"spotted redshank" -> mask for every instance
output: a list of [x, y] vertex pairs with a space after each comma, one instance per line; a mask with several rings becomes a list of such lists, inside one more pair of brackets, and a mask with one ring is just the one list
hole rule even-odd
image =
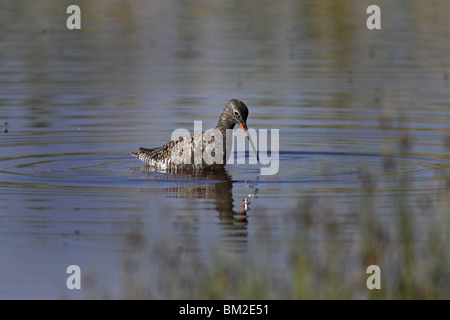
[[[185, 136], [181, 136], [160, 147], [150, 149], [141, 147], [138, 152], [132, 152], [131, 154], [150, 166], [158, 170], [176, 170], [180, 169], [205, 170], [223, 168], [226, 164], [228, 152], [232, 144], [231, 138], [227, 139], [227, 129], [233, 129], [238, 123], [248, 139], [258, 160], [257, 152], [248, 133], [246, 121], [248, 116], [248, 108], [241, 100], [233, 99], [227, 103], [220, 116], [214, 133], [207, 136], [205, 132], [200, 132]], [[222, 141], [215, 136], [222, 136]], [[205, 158], [206, 153], [209, 157]]]

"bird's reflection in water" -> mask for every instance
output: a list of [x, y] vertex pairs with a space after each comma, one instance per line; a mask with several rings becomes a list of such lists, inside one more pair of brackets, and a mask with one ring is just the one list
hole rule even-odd
[[169, 197], [193, 199], [212, 199], [215, 203], [215, 209], [219, 214], [220, 222], [229, 226], [245, 228], [248, 222], [247, 215], [250, 208], [250, 199], [256, 196], [257, 190], [254, 184], [245, 185], [250, 188], [251, 192], [241, 199], [234, 210], [232, 187], [234, 182], [247, 183], [246, 181], [233, 181], [230, 175], [225, 168], [214, 170], [194, 170], [169, 170], [161, 171], [149, 166], [136, 168], [136, 170], [161, 174], [166, 181], [175, 180], [180, 181], [179, 186], [170, 187], [166, 189], [168, 191]]

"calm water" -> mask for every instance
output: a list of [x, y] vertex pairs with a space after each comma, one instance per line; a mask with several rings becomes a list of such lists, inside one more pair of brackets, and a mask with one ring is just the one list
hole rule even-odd
[[[395, 198], [406, 197], [415, 208], [448, 206], [450, 122], [450, 24], [450, 3], [439, 1], [382, 1], [382, 29], [370, 31], [366, 27], [368, 1], [276, 1], [233, 3], [176, 1], [78, 1], [82, 14], [82, 31], [66, 29], [68, 1], [1, 1], [0, 22], [0, 298], [84, 298], [87, 293], [66, 290], [66, 266], [76, 263], [85, 275], [97, 278], [100, 293], [107, 289], [112, 297], [119, 297], [125, 240], [137, 221], [151, 246], [172, 243], [168, 255], [195, 254], [206, 261], [213, 249], [240, 256], [264, 254], [277, 260], [286, 243], [287, 217], [299, 211], [305, 199], [314, 199], [321, 206], [334, 208], [343, 240], [356, 239], [355, 222], [362, 210], [368, 176], [373, 186], [377, 212], [385, 221], [393, 220]], [[193, 132], [194, 121], [203, 120], [204, 129], [214, 126], [225, 103], [232, 98], [242, 99], [249, 107], [249, 128], [280, 130], [279, 172], [273, 176], [261, 176], [258, 165], [229, 165], [223, 174], [196, 177], [151, 172], [128, 153], [141, 146], [154, 147], [167, 143], [174, 128], [185, 128]], [[418, 222], [426, 226], [429, 222], [425, 214]], [[247, 216], [240, 213], [247, 198]]]

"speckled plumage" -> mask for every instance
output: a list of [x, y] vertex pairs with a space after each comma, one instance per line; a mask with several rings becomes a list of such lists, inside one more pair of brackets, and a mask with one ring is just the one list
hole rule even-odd
[[[219, 118], [216, 128], [217, 131], [209, 131], [210, 135], [203, 136], [205, 132], [183, 136], [169, 142], [161, 147], [149, 149], [141, 147], [138, 152], [132, 152], [131, 154], [150, 166], [154, 167], [159, 170], [180, 170], [184, 169], [199, 170], [222, 168], [226, 165], [227, 150], [230, 148], [231, 141], [227, 141], [227, 129], [233, 129], [236, 124], [240, 124], [247, 131], [246, 121], [248, 116], [248, 108], [241, 100], [233, 99], [228, 102]], [[219, 132], [221, 133], [223, 140], [215, 139]], [[203, 154], [210, 155], [205, 161]], [[222, 153], [218, 152], [221, 148]]]

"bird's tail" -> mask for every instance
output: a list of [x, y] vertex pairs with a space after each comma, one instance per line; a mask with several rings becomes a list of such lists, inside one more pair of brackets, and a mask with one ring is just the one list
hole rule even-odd
[[159, 148], [153, 148], [149, 149], [149, 148], [140, 147], [138, 152], [131, 152], [130, 154], [135, 157], [146, 163], [149, 163], [151, 159], [155, 157]]

